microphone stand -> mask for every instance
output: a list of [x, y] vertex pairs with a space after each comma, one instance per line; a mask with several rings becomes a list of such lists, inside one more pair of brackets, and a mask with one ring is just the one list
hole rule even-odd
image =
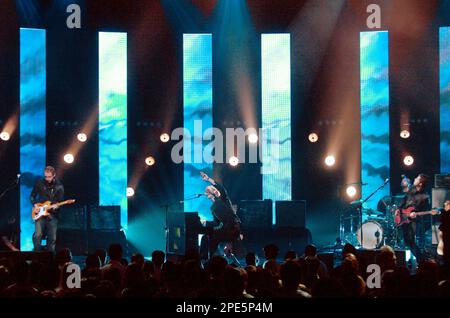
[[19, 181], [19, 177], [17, 177], [15, 181], [14, 181], [5, 189], [4, 190], [0, 195], [0, 201], [6, 193], [11, 190], [16, 186], [18, 185]]
[[362, 219], [362, 207], [364, 203], [365, 203], [381, 189], [385, 187], [385, 186], [389, 181], [389, 179], [388, 179], [380, 186], [367, 197], [363, 200], [362, 199], [358, 205], [360, 222], [361, 240], [361, 248], [364, 248], [364, 242], [363, 231], [362, 224], [363, 226]]

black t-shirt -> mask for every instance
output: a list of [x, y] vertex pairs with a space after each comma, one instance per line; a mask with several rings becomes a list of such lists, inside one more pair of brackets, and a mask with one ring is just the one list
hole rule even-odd
[[405, 209], [410, 207], [414, 207], [414, 211], [418, 212], [422, 211], [426, 211], [430, 210], [430, 196], [424, 191], [418, 191], [414, 188], [406, 194], [404, 198], [400, 207], [400, 208]]
[[43, 179], [37, 180], [33, 189], [30, 196], [30, 200], [32, 204], [38, 203], [42, 203], [48, 201], [50, 201], [52, 204], [60, 202], [64, 200], [64, 188], [62, 184], [57, 179], [51, 183], [49, 183]]

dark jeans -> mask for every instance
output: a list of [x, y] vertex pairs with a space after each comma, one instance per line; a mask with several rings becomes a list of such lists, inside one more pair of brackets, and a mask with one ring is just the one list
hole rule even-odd
[[419, 248], [416, 243], [416, 223], [414, 222], [410, 222], [410, 223], [402, 225], [402, 230], [404, 242], [407, 248], [408, 247], [411, 251], [411, 252], [416, 258], [418, 262], [422, 260], [423, 256]]
[[34, 251], [39, 251], [41, 247], [41, 241], [45, 233], [47, 236], [47, 251], [55, 252], [56, 239], [57, 225], [58, 221], [56, 217], [48, 218], [50, 217], [43, 217], [35, 222], [35, 231], [33, 237]]

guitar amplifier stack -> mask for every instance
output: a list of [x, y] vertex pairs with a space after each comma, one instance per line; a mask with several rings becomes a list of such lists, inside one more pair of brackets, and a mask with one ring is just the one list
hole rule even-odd
[[[302, 254], [306, 245], [311, 243], [312, 239], [310, 231], [306, 227], [306, 201], [302, 200], [297, 200], [275, 201], [274, 205], [272, 200], [264, 200], [246, 201], [242, 200], [239, 205], [238, 215], [241, 221], [241, 231], [244, 237], [242, 242], [245, 253], [250, 252], [254, 252], [262, 256], [264, 246], [268, 243], [275, 243], [279, 248], [279, 256], [283, 255], [290, 250], [294, 250], [298, 253]], [[273, 224], [273, 212], [275, 212], [275, 224]]]
[[119, 243], [125, 248], [126, 246], [126, 239], [120, 224], [120, 206], [105, 206], [92, 205], [88, 206], [68, 206], [62, 207], [59, 213], [56, 249], [68, 248], [71, 249], [73, 255], [86, 255], [93, 252], [98, 248], [107, 249], [110, 244]]
[[435, 182], [434, 186], [435, 186], [432, 190], [432, 207], [435, 208], [443, 208], [443, 205], [445, 201], [450, 199], [450, 174], [436, 174], [435, 177]]

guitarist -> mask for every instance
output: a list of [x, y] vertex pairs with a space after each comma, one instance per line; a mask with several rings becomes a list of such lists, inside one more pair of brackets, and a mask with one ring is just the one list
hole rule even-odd
[[[37, 180], [30, 196], [31, 203], [36, 207], [36, 204], [50, 201], [52, 204], [63, 201], [64, 197], [64, 188], [60, 181], [56, 180], [56, 172], [55, 168], [51, 166], [47, 166], [44, 171], [44, 178]], [[47, 233], [47, 250], [54, 252], [55, 250], [57, 226], [58, 220], [57, 221], [58, 214], [56, 210], [49, 210], [51, 215], [46, 217], [41, 218], [35, 222], [35, 230], [33, 237], [34, 251], [39, 251], [41, 247], [41, 241], [44, 233]]]
[[414, 213], [422, 211], [426, 211], [430, 209], [430, 196], [425, 192], [425, 188], [429, 179], [429, 178], [426, 174], [420, 173], [414, 180], [413, 184], [411, 188], [406, 194], [400, 206], [399, 205], [400, 210], [409, 208], [413, 206], [415, 212], [410, 214], [412, 221], [408, 223], [401, 225], [401, 228], [405, 245], [410, 248], [411, 252], [416, 258], [419, 263], [424, 257], [416, 243], [416, 229], [417, 225]]

